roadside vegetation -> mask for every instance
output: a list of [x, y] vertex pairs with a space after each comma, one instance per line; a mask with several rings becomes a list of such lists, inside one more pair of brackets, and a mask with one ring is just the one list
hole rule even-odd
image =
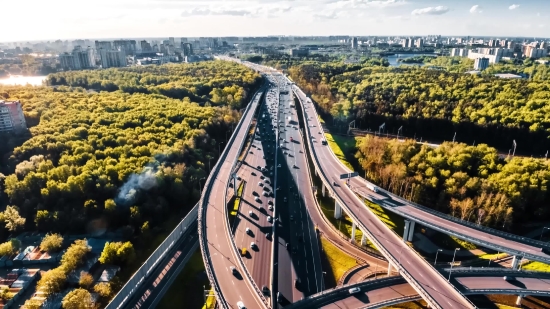
[[357, 265], [357, 261], [343, 252], [323, 237], [321, 237], [322, 253], [326, 260], [330, 266], [331, 271], [329, 271], [325, 277], [326, 288], [336, 286], [336, 284], [345, 272], [353, 267]]

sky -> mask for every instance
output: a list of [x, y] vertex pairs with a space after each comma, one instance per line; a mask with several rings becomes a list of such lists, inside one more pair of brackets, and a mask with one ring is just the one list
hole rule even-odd
[[101, 0], [85, 1], [63, 0], [28, 0], [22, 1], [0, 0], [0, 7], [4, 13], [0, 27], [0, 42], [88, 38], [117, 38], [164, 37], [298, 35], [375, 35], [379, 36], [400, 35], [458, 35], [463, 36], [550, 37], [550, 0]]

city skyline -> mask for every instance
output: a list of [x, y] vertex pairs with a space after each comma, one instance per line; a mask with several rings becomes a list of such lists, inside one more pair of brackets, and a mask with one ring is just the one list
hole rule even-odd
[[307, 35], [423, 35], [436, 34], [453, 36], [536, 37], [550, 36], [550, 8], [544, 0], [513, 0], [509, 1], [485, 0], [467, 0], [461, 1], [439, 0], [288, 0], [284, 1], [264, 0], [146, 0], [137, 1], [119, 0], [114, 4], [105, 0], [98, 0], [94, 6], [81, 10], [66, 0], [53, 0], [47, 3], [32, 0], [25, 3], [11, 2], [5, 4], [7, 11], [15, 12], [27, 10], [25, 21], [15, 14], [4, 16], [4, 24], [18, 24], [9, 31], [0, 32], [0, 42], [90, 38], [124, 38], [173, 36], [177, 37], [222, 36]]

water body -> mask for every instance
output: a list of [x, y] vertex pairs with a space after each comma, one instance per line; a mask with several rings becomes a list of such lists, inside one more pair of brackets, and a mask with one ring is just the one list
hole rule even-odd
[[35, 86], [41, 86], [42, 82], [46, 80], [47, 76], [26, 76], [16, 75], [12, 75], [6, 78], [0, 78], [0, 84], [7, 85], [25, 85], [29, 84]]
[[436, 57], [438, 55], [434, 54], [427, 53], [423, 53], [421, 54], [397, 54], [389, 56], [385, 56], [384, 58], [386, 58], [389, 62], [390, 66], [409, 65], [424, 66], [424, 64], [422, 63], [406, 63], [398, 62], [398, 59], [405, 59], [414, 57], [419, 56], [432, 56]]

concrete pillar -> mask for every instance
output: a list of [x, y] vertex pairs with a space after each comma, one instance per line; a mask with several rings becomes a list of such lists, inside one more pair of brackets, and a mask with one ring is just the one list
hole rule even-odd
[[520, 258], [519, 256], [514, 256], [513, 258], [512, 265], [512, 269], [516, 270], [517, 269], [519, 264]]
[[516, 305], [519, 306], [521, 305], [522, 300], [524, 296], [525, 295], [518, 295], [518, 298], [516, 300]]
[[318, 171], [319, 170], [315, 169], [315, 175], [318, 176]]
[[413, 221], [411, 221], [409, 225], [409, 234], [407, 239], [408, 241], [412, 241], [413, 239], [414, 230], [415, 226], [415, 222]]
[[335, 199], [335, 205], [334, 216], [336, 219], [340, 219], [342, 216], [342, 209], [341, 207]]
[[392, 268], [392, 264], [390, 263], [388, 263], [388, 268], [387, 275], [390, 276], [391, 274]]
[[352, 222], [351, 240], [352, 243], [355, 242], [356, 232], [356, 223], [354, 222]]
[[325, 186], [323, 182], [322, 187], [322, 196], [325, 197]]
[[410, 227], [410, 222], [409, 220], [405, 220], [404, 230], [402, 239], [404, 240], [402, 241], [407, 241]]
[[364, 246], [366, 245], [366, 234], [363, 232], [361, 240], [361, 245]]

